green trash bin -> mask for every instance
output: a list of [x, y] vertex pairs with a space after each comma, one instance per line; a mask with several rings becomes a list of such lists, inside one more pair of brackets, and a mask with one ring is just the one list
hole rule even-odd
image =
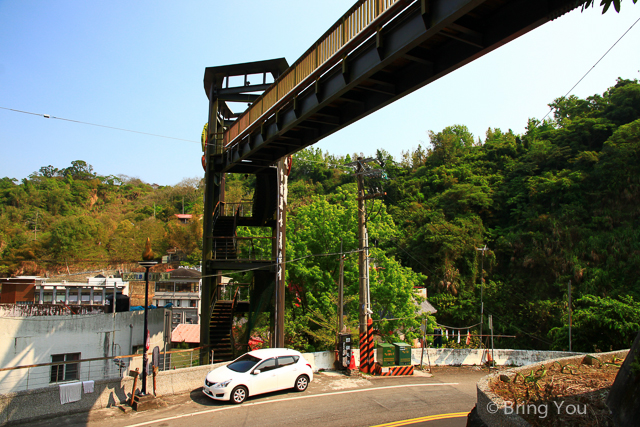
[[395, 361], [396, 365], [400, 366], [405, 365], [411, 365], [411, 346], [403, 342], [393, 343], [395, 350]]
[[377, 361], [380, 365], [384, 367], [389, 366], [393, 366], [395, 363], [395, 348], [393, 345], [385, 343], [378, 343], [376, 352]]

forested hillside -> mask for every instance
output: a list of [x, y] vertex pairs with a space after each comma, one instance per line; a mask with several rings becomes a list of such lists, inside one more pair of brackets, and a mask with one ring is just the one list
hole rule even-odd
[[154, 251], [163, 255], [168, 248], [177, 247], [192, 255], [189, 260], [198, 265], [201, 236], [197, 221], [189, 227], [181, 227], [173, 214], [182, 213], [202, 213], [202, 192], [199, 178], [185, 179], [176, 186], [154, 188], [138, 179], [125, 176], [100, 176], [93, 172], [93, 167], [78, 159], [69, 167], [61, 169], [50, 166], [43, 167], [20, 182], [7, 177], [0, 179], [0, 274], [42, 274], [68, 268], [72, 271], [85, 270], [88, 265], [104, 266], [136, 261], [140, 258], [146, 237], [151, 237]]
[[[402, 329], [412, 338], [421, 320], [416, 317], [413, 287], [425, 286], [441, 324], [462, 327], [479, 323], [482, 271], [484, 265], [484, 315], [492, 314], [497, 334], [516, 335], [499, 343], [500, 347], [568, 349], [568, 286], [571, 282], [573, 303], [573, 350], [591, 351], [629, 347], [640, 326], [640, 154], [640, 83], [621, 79], [605, 93], [584, 99], [560, 98], [553, 103], [553, 119], [542, 122], [531, 119], [524, 135], [489, 128], [482, 142], [461, 123], [430, 134], [430, 144], [405, 153], [395, 160], [383, 149], [341, 158], [311, 147], [295, 155], [290, 177], [288, 225], [287, 268], [288, 289], [287, 344], [303, 349], [330, 348], [334, 339], [338, 261], [337, 253], [342, 243], [345, 252], [356, 250], [356, 187], [353, 169], [347, 166], [356, 156], [375, 157], [386, 176], [365, 179], [370, 192], [387, 192], [386, 197], [366, 202], [372, 261], [371, 290], [376, 327], [386, 335]], [[0, 179], [0, 274], [35, 273], [78, 265], [137, 261], [146, 237], [151, 237], [157, 255], [174, 246], [189, 254], [187, 263], [199, 263], [202, 228], [198, 220], [185, 227], [173, 218], [175, 213], [202, 214], [202, 191], [200, 178], [188, 179], [173, 187], [154, 188], [136, 178], [96, 175], [89, 164], [78, 160], [67, 168], [44, 167], [21, 182], [8, 178]], [[350, 325], [357, 321], [358, 255], [350, 253], [345, 260], [345, 281]], [[226, 201], [238, 201], [252, 197], [252, 177], [228, 176]], [[239, 235], [258, 235], [265, 230], [239, 229]]]

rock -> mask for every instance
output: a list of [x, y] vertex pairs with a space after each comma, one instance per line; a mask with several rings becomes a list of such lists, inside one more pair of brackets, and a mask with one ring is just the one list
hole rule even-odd
[[500, 374], [499, 379], [503, 382], [509, 383], [511, 380], [509, 376], [505, 374]]
[[602, 365], [602, 363], [599, 359], [595, 357], [590, 355], [586, 355], [583, 359], [581, 364], [593, 366], [598, 366]]

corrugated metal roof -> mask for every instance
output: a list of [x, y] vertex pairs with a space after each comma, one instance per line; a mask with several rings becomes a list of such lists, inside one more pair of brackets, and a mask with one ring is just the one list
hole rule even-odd
[[183, 342], [196, 344], [200, 342], [200, 325], [196, 324], [180, 324], [172, 331], [171, 342], [174, 343], [178, 343]]

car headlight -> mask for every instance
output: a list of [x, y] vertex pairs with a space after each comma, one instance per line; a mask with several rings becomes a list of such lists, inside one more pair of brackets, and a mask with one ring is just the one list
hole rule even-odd
[[228, 386], [228, 385], [232, 380], [230, 379], [225, 381], [217, 383], [214, 387], [217, 388], [224, 388]]

